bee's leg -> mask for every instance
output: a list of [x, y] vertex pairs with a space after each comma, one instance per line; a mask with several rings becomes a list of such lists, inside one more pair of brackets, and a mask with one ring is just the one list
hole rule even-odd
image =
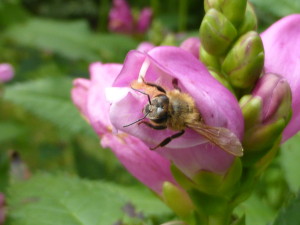
[[172, 86], [173, 84], [174, 89], [179, 90], [177, 91], [181, 92], [181, 90], [178, 85], [178, 79], [174, 78], [172, 81]]
[[163, 140], [161, 143], [156, 146], [152, 148], [149, 149], [154, 150], [158, 148], [158, 147], [162, 147], [166, 145], [172, 141], [172, 140], [181, 136], [185, 133], [185, 130], [183, 130], [179, 132], [174, 134], [174, 135], [171, 136]]
[[166, 93], [165, 89], [160, 86], [156, 84], [145, 82], [143, 78], [143, 82], [147, 85], [153, 87], [154, 87], [159, 91], [165, 93]]
[[150, 123], [145, 121], [142, 121], [138, 123], [139, 124], [137, 125], [144, 124], [151, 128], [158, 130], [162, 130], [167, 128], [167, 126], [163, 125], [154, 125]]

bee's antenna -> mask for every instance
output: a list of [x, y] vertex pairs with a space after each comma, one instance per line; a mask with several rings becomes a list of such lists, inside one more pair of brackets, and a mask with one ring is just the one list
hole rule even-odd
[[150, 106], [151, 104], [151, 102], [150, 95], [146, 93], [132, 87], [131, 86], [132, 89], [147, 96], [149, 104]]
[[146, 116], [151, 112], [149, 112], [145, 114], [144, 117], [135, 121], [134, 122], [124, 126], [122, 127], [127, 127], [132, 125], [146, 118]]

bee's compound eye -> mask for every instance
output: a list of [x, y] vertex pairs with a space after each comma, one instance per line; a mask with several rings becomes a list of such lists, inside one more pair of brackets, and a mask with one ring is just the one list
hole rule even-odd
[[150, 106], [151, 105], [147, 104], [144, 109], [145, 114], [146, 114], [150, 112]]

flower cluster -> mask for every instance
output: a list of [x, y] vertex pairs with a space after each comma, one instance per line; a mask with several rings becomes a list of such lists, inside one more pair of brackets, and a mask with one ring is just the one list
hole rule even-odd
[[[187, 39], [180, 47], [143, 45], [129, 52], [123, 64], [111, 64], [93, 63], [90, 67], [91, 79], [75, 79], [72, 94], [73, 101], [100, 137], [102, 146], [110, 148], [131, 174], [158, 194], [177, 214], [185, 216], [194, 209], [190, 199], [207, 199], [205, 194], [225, 193], [230, 195], [230, 191], [238, 184], [242, 172], [240, 160], [224, 151], [191, 129], [187, 129], [181, 137], [173, 140], [165, 146], [152, 151], [148, 148], [158, 145], [164, 138], [174, 135], [174, 131], [168, 129], [156, 130], [146, 126], [135, 124], [128, 127], [123, 127], [143, 117], [142, 111], [147, 103], [147, 97], [131, 88], [132, 82], [142, 78], [147, 82], [158, 84], [168, 90], [173, 90], [172, 80], [176, 79], [182, 92], [187, 93], [193, 98], [203, 120], [209, 126], [226, 128], [236, 135], [243, 144], [245, 151], [245, 159], [241, 159], [245, 165], [256, 163], [259, 157], [263, 157], [283, 136], [282, 143], [300, 130], [300, 98], [298, 90], [300, 85], [300, 57], [299, 53], [300, 39], [300, 15], [292, 15], [280, 20], [260, 35], [264, 50], [264, 56], [261, 50], [260, 38], [255, 33], [239, 34], [241, 38], [230, 50], [226, 46], [223, 50], [212, 48], [203, 49], [198, 38]], [[221, 80], [212, 76], [215, 71], [213, 54], [222, 55], [225, 51], [229, 52], [221, 67], [228, 74], [229, 83], [225, 83]], [[172, 194], [176, 193], [179, 202], [186, 206], [178, 209], [170, 201]], [[243, 77], [242, 72], [238, 71], [243, 66], [256, 77]], [[218, 12], [211, 10], [209, 20], [219, 16]], [[132, 21], [122, 27], [132, 31]], [[265, 61], [262, 75], [255, 65], [262, 69], [262, 61]], [[202, 192], [195, 197], [194, 186]], [[132, 17], [127, 13], [126, 17], [131, 21]], [[242, 53], [244, 61], [238, 61]], [[235, 18], [231, 18], [234, 24], [238, 22]], [[243, 94], [248, 90], [248, 94], [239, 95], [238, 90]], [[236, 96], [243, 96], [239, 102]], [[212, 40], [204, 40], [209, 44]], [[225, 199], [221, 198], [218, 204]]]
[[113, 2], [113, 6], [110, 11], [109, 16], [109, 30], [113, 32], [121, 33], [126, 34], [142, 34], [146, 32], [149, 28], [151, 24], [152, 16], [152, 10], [149, 8], [144, 8], [139, 14], [138, 20], [137, 18], [136, 20], [126, 0], [114, 0]]

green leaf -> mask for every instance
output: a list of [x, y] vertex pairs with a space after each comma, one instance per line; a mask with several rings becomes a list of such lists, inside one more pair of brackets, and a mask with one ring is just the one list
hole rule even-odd
[[94, 135], [91, 128], [89, 126], [81, 117], [78, 111], [71, 101], [70, 92], [72, 85], [72, 81], [70, 78], [62, 77], [49, 77], [40, 79], [11, 85], [6, 87], [4, 95], [4, 100], [10, 101], [15, 104], [22, 107], [26, 110], [35, 115], [52, 123], [64, 131], [70, 134], [83, 133], [90, 135]]
[[299, 149], [300, 143], [300, 133], [299, 133], [285, 143], [282, 145], [281, 150], [281, 154], [279, 158], [279, 160], [281, 164], [284, 171], [287, 182], [291, 190], [295, 193], [297, 193], [300, 189], [300, 173], [297, 171], [300, 171], [300, 163], [299, 165], [300, 153]]
[[137, 43], [132, 39], [126, 36], [110, 34], [98, 34], [92, 33], [85, 20], [71, 21], [59, 21], [47, 19], [39, 19], [35, 18], [30, 20], [27, 22], [10, 27], [3, 35], [22, 45], [33, 47], [46, 51], [55, 52], [71, 59], [83, 59], [88, 61], [105, 60], [111, 60], [116, 58], [120, 59], [119, 55], [123, 58], [127, 51], [136, 47]]
[[101, 181], [95, 182], [80, 179], [61, 175], [50, 175], [40, 174], [23, 183], [16, 183], [9, 189], [8, 202], [9, 209], [8, 220], [8, 225], [95, 225], [100, 224], [106, 225], [114, 224], [125, 216], [124, 207], [128, 207], [129, 203], [138, 212], [142, 212], [144, 216], [169, 212], [163, 204], [148, 191], [129, 187], [120, 187], [115, 184]]
[[264, 202], [257, 195], [253, 194], [249, 199], [244, 202], [237, 208], [236, 212], [239, 216], [246, 215], [246, 224], [253, 225], [251, 224], [259, 225], [263, 225], [270, 224], [270, 222], [274, 220], [275, 214], [274, 210], [273, 210]]
[[25, 133], [26, 130], [25, 127], [22, 126], [18, 124], [11, 122], [1, 122], [0, 125], [0, 143], [3, 143], [12, 140], [21, 135]]
[[288, 207], [281, 210], [278, 216], [273, 225], [299, 225], [300, 221], [300, 213], [299, 215], [300, 209], [300, 195], [298, 195], [298, 197], [293, 201], [292, 201]]
[[7, 152], [1, 151], [0, 152], [0, 192], [4, 192], [5, 191], [7, 186], [8, 186], [9, 180], [9, 173], [10, 169], [9, 158]]

